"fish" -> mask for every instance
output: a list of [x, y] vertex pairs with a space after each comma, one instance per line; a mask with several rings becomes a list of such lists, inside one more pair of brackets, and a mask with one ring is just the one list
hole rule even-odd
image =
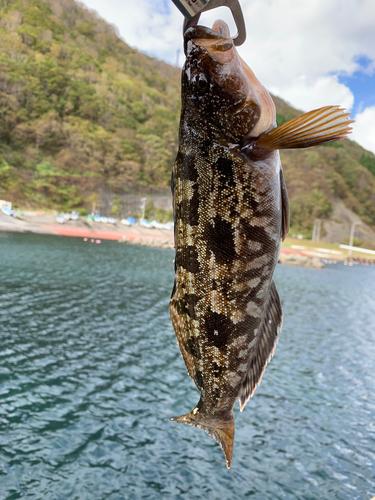
[[184, 33], [186, 61], [182, 71], [181, 90], [181, 110], [178, 151], [172, 174], [172, 191], [175, 229], [175, 280], [170, 302], [170, 316], [180, 350], [188, 372], [200, 393], [200, 400], [192, 411], [172, 420], [202, 429], [219, 443], [224, 453], [227, 467], [231, 467], [235, 427], [233, 408], [238, 398], [242, 412], [260, 382], [267, 363], [273, 354], [282, 326], [283, 314], [279, 296], [273, 278], [281, 243], [289, 231], [289, 202], [280, 159], [279, 149], [303, 148], [345, 138], [351, 130], [348, 113], [338, 106], [328, 106], [308, 112], [277, 127], [275, 105], [270, 95], [238, 53], [225, 22], [217, 20], [212, 27], [193, 26]]

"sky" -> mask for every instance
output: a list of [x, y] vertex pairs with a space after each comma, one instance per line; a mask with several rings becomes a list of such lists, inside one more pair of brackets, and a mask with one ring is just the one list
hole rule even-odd
[[[258, 78], [270, 92], [282, 98], [296, 108], [306, 111], [327, 105], [341, 105], [349, 110], [356, 121], [351, 137], [366, 149], [375, 153], [375, 0], [240, 0], [247, 28], [247, 41], [238, 49], [241, 56], [252, 69]], [[117, 28], [119, 36], [129, 44], [151, 55], [175, 65], [183, 66], [182, 31], [183, 16], [170, 0], [83, 0], [84, 4]], [[210, 27], [217, 18], [226, 20], [234, 35], [236, 28], [229, 9], [223, 7], [203, 14], [200, 23]]]

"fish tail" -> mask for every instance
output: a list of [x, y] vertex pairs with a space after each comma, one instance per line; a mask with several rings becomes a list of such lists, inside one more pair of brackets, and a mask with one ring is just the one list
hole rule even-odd
[[233, 412], [230, 412], [226, 418], [219, 418], [201, 413], [197, 406], [193, 411], [177, 418], [170, 419], [171, 421], [179, 423], [184, 423], [198, 428], [204, 431], [219, 443], [223, 451], [226, 461], [227, 468], [229, 469], [231, 465], [234, 439], [235, 424]]
[[257, 147], [271, 149], [284, 149], [303, 148], [317, 145], [346, 138], [352, 129], [349, 125], [355, 121], [347, 119], [351, 113], [344, 113], [345, 110], [337, 106], [326, 106], [306, 113], [283, 124], [271, 130], [263, 135], [255, 142], [254, 146]]

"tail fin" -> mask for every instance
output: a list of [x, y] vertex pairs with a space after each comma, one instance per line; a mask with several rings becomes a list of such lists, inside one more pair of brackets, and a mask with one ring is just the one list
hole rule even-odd
[[206, 432], [220, 444], [225, 456], [227, 468], [229, 469], [231, 465], [233, 448], [235, 425], [233, 411], [228, 417], [228, 419], [220, 419], [213, 416], [201, 414], [197, 406], [193, 411], [177, 418], [169, 419], [172, 421], [179, 423], [184, 423], [198, 428]]
[[282, 149], [303, 148], [346, 138], [352, 129], [349, 125], [355, 121], [348, 119], [350, 113], [344, 113], [345, 110], [337, 106], [327, 106], [304, 114], [287, 122], [282, 125], [271, 130], [259, 138], [255, 143], [256, 147], [271, 149]]

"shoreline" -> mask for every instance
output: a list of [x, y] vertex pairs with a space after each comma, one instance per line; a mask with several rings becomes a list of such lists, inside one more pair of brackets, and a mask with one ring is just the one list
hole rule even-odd
[[[116, 225], [92, 222], [82, 218], [77, 221], [68, 221], [63, 224], [57, 224], [55, 216], [38, 213], [29, 214], [21, 219], [10, 217], [0, 213], [0, 232], [9, 232], [39, 234], [83, 238], [98, 242], [105, 240], [110, 240], [128, 244], [162, 248], [174, 249], [174, 230], [145, 228], [137, 225], [127, 227], [118, 222]], [[281, 246], [279, 260], [279, 264], [321, 269], [325, 267], [325, 263], [333, 263], [357, 260], [356, 256], [351, 258], [341, 252], [331, 251], [325, 249], [309, 247], [291, 245], [291, 247]], [[362, 257], [366, 262], [370, 259]], [[375, 263], [375, 259], [371, 259], [373, 264]]]
[[129, 227], [118, 223], [114, 225], [110, 224], [97, 223], [81, 218], [77, 221], [68, 221], [63, 224], [57, 224], [55, 216], [42, 214], [38, 214], [25, 216], [22, 219], [6, 216], [0, 213], [0, 231], [10, 232], [52, 235], [103, 240], [124, 241], [130, 242], [141, 239], [147, 240], [152, 239], [162, 242], [174, 242], [174, 236], [173, 230], [161, 229], [150, 229], [135, 225]]

